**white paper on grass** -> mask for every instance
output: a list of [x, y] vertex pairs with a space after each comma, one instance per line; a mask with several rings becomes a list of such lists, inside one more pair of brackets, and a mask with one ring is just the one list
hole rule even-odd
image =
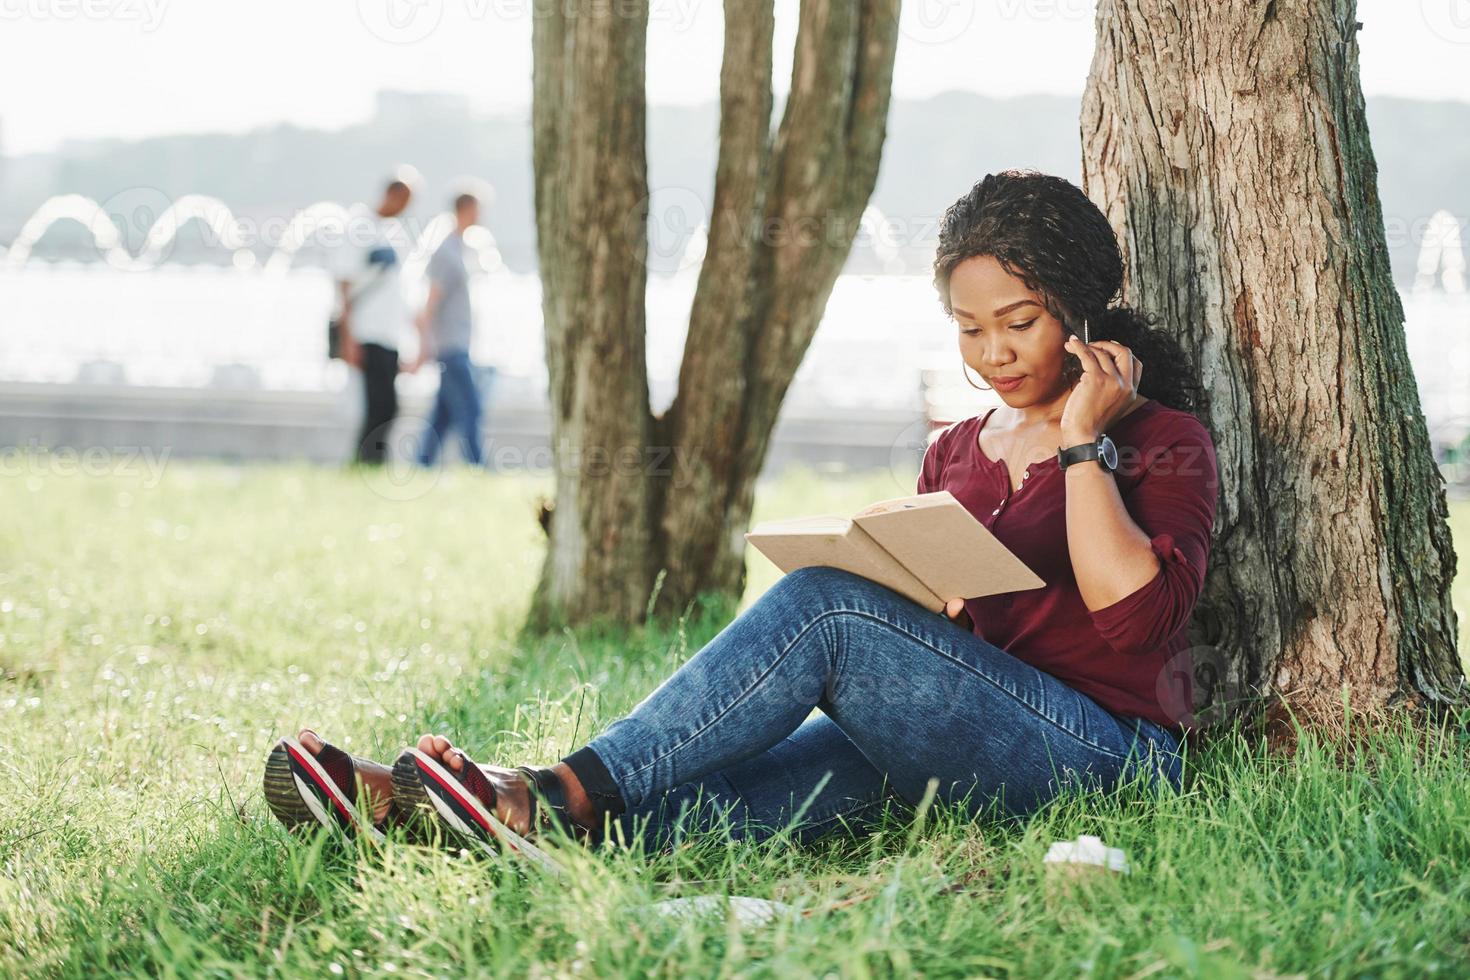
[[1131, 873], [1129, 865], [1123, 849], [1105, 846], [1099, 837], [1090, 835], [1081, 835], [1074, 841], [1057, 841], [1051, 845], [1044, 859], [1044, 863], [1074, 863], [1098, 865], [1123, 874]]
[[646, 907], [668, 917], [682, 919], [701, 918], [712, 915], [723, 917], [728, 909], [741, 925], [766, 925], [782, 915], [795, 915], [795, 907], [781, 903], [757, 898], [741, 896], [720, 896], [710, 895], [671, 899], [658, 902]]

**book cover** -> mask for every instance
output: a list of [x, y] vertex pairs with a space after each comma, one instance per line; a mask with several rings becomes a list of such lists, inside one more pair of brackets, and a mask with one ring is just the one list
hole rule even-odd
[[949, 598], [972, 598], [1042, 587], [1046, 584], [1015, 556], [947, 490], [884, 500], [864, 508], [850, 518], [826, 515], [763, 522], [745, 534], [745, 539], [785, 572], [814, 565], [842, 568], [883, 585], [937, 613]]

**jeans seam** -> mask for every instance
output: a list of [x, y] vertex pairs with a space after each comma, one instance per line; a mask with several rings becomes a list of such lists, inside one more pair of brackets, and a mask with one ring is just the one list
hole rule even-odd
[[823, 611], [802, 629], [781, 651], [767, 668], [759, 674], [742, 695], [733, 701], [692, 734], [649, 762], [628, 774], [630, 778], [635, 778], [686, 747], [702, 736], [714, 725], [747, 699], [752, 690], [780, 664], [789, 653], [814, 626], [832, 614], [851, 612], [852, 610], [840, 609]]
[[885, 625], [908, 637], [947, 661], [973, 674], [1030, 711], [1037, 717], [1087, 747], [1118, 761], [1126, 763], [1131, 756], [1119, 754], [1086, 738], [1041, 711], [1025, 699], [1011, 692], [988, 674], [954, 657], [908, 630], [900, 624], [865, 610], [842, 607], [822, 611], [795, 636], [738, 699], [734, 700], [698, 730], [649, 762], [628, 774], [633, 779], [690, 745], [744, 701], [759, 683], [775, 669], [812, 628], [827, 618], [842, 614], [855, 614]]
[[[748, 813], [744, 819], [745, 827], [768, 831], [775, 835], [789, 829], [809, 831], [822, 829], [830, 824], [866, 810], [878, 809], [888, 802], [886, 796], [874, 799], [859, 801], [848, 807], [834, 811], [819, 818], [804, 816], [797, 822], [788, 817], [778, 817], [773, 820], [761, 820]], [[698, 801], [672, 818], [674, 823], [687, 818], [697, 819], [697, 810], [705, 801]], [[639, 817], [652, 817], [646, 814]]]
[[802, 824], [808, 828], [817, 828], [836, 820], [848, 817], [863, 810], [880, 806], [887, 801], [882, 798], [861, 801], [845, 809], [835, 811], [819, 819], [803, 818]]
[[[982, 679], [996, 690], [1022, 705], [1039, 718], [1047, 722], [1058, 730], [1067, 734], [1081, 744], [1117, 760], [1126, 762], [1129, 757], [1091, 741], [1041, 710], [1024, 698], [1010, 691], [994, 677], [937, 647], [923, 638], [909, 631], [900, 624], [877, 615], [864, 612], [862, 614], [881, 622], [904, 634], [942, 658]], [[1080, 696], [1086, 697], [1058, 678], [1057, 682]], [[1032, 669], [1040, 672], [1040, 668], [1025, 664]], [[1024, 664], [1019, 658], [1012, 658]]]

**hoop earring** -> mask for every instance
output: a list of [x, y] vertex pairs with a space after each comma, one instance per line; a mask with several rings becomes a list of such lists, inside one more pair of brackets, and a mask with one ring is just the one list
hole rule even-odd
[[962, 373], [971, 387], [984, 391], [993, 391], [993, 387], [982, 387], [971, 381], [968, 371], [966, 362], [964, 362], [962, 357]]

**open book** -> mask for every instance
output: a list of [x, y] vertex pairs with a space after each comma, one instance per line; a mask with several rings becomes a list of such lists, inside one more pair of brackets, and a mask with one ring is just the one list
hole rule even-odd
[[879, 502], [867, 507], [850, 518], [828, 515], [763, 522], [745, 534], [745, 539], [785, 572], [808, 566], [828, 566], [847, 570], [887, 587], [937, 613], [950, 598], [972, 598], [1042, 587], [1046, 584], [1015, 556], [946, 489]]

